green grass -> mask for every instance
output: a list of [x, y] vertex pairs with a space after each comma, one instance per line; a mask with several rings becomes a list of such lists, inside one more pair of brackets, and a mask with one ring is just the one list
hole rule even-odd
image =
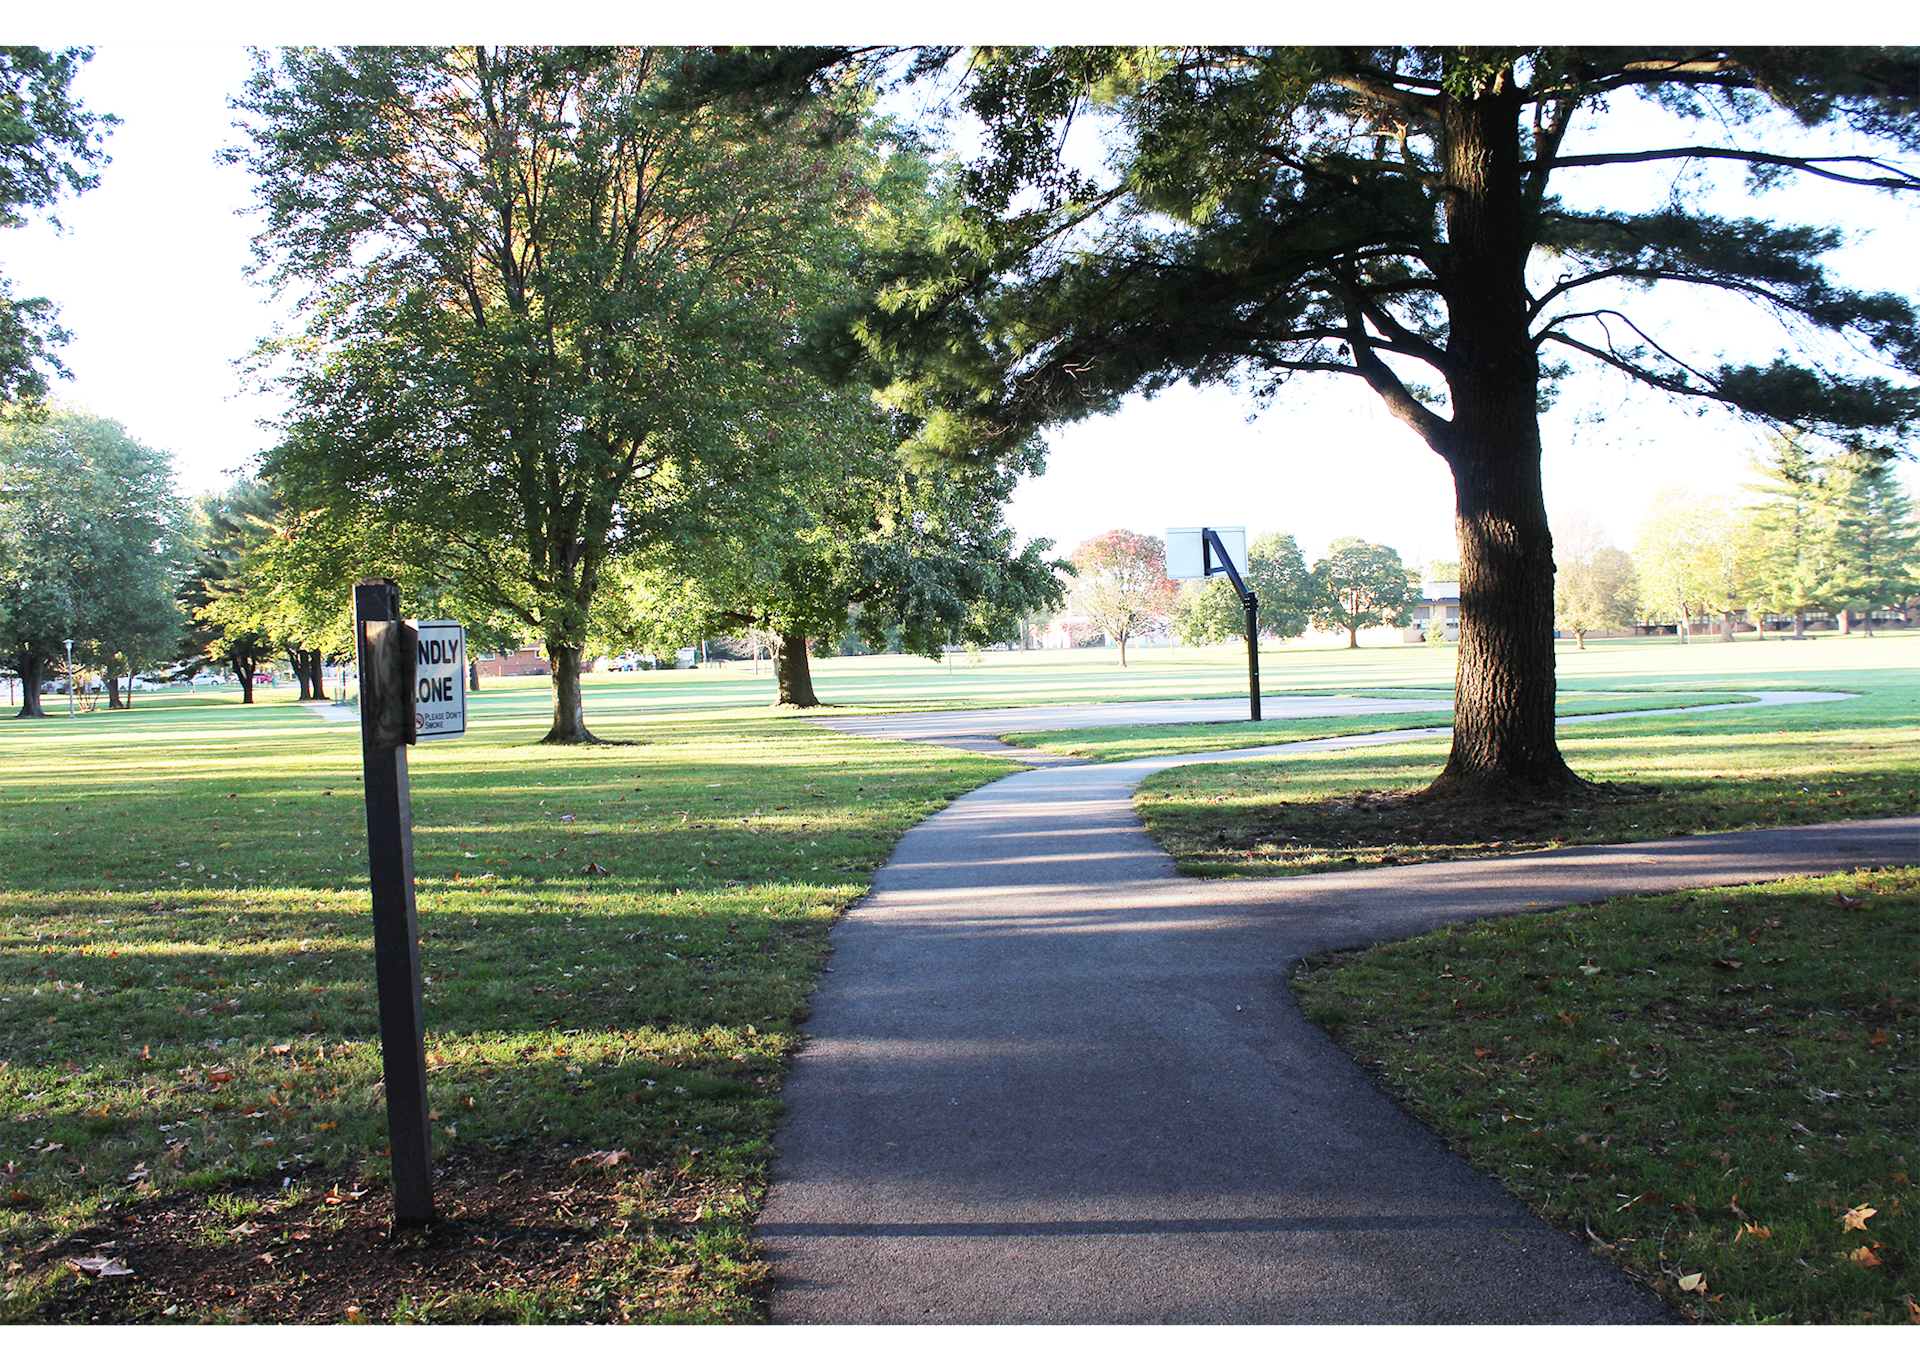
[[1673, 688], [1672, 676], [1619, 670], [1632, 660], [1645, 666], [1686, 654], [1718, 660], [1723, 673], [1700, 684], [1716, 692], [1738, 683], [1725, 668], [1768, 661], [1775, 649], [1818, 654], [1804, 675], [1767, 674], [1751, 689], [1825, 689], [1856, 694], [1839, 702], [1628, 719], [1570, 719], [1559, 728], [1562, 752], [1578, 773], [1623, 789], [1548, 811], [1524, 807], [1422, 806], [1400, 800], [1439, 773], [1448, 744], [1437, 738], [1351, 751], [1173, 768], [1148, 778], [1135, 797], [1141, 818], [1186, 874], [1200, 876], [1273, 876], [1359, 865], [1480, 856], [1488, 853], [1920, 812], [1920, 640], [1884, 637], [1860, 642], [1816, 645], [1767, 643], [1615, 652], [1607, 658], [1619, 687]]
[[1920, 1317], [1920, 1187], [1920, 1094], [1915, 1088], [1916, 984], [1920, 984], [1920, 869], [1913, 869], [1608, 902], [1594, 907], [1489, 920], [1374, 949], [1313, 959], [1292, 980], [1306, 1011], [1458, 1151], [1542, 1214], [1703, 1322], [1908, 1323]]
[[[767, 712], [772, 678], [736, 669], [594, 677], [586, 686], [589, 725], [634, 746], [556, 750], [533, 745], [551, 711], [547, 681], [492, 682], [472, 697], [469, 737], [411, 752], [436, 1149], [447, 1159], [624, 1149], [586, 1286], [444, 1290], [365, 1309], [371, 1319], [754, 1319], [764, 1270], [748, 1238], [783, 1079], [833, 918], [855, 898], [906, 827], [1008, 767], [991, 759], [834, 734]], [[208, 1251], [248, 1213], [265, 1214], [385, 1171], [355, 726], [329, 723], [271, 686], [243, 710], [236, 689], [137, 696], [132, 711], [0, 723], [0, 871], [0, 1294], [0, 1318], [29, 1321], [61, 1304], [79, 1279], [44, 1255], [112, 1210], [185, 1195], [205, 1206]], [[1904, 639], [1867, 643], [1604, 646], [1560, 657], [1570, 691], [1723, 693], [1816, 686], [1864, 692], [1854, 704], [1566, 727], [1569, 753], [1580, 768], [1695, 794], [1710, 817], [1733, 779], [1758, 790], [1742, 822], [1795, 822], [1912, 804], [1916, 655]], [[899, 709], [1239, 694], [1245, 659], [1228, 649], [1166, 657], [1150, 649], [1122, 673], [1109, 652], [999, 653], [945, 665], [900, 658], [835, 658], [815, 666], [822, 695], [840, 708]], [[1263, 653], [1267, 688], [1292, 693], [1442, 695], [1451, 687], [1453, 652], [1419, 647]], [[1273, 769], [1197, 768], [1200, 796], [1283, 785], [1345, 794], [1421, 783], [1442, 755], [1430, 745], [1298, 760]], [[229, 1319], [232, 1307], [185, 1302], [149, 1309], [130, 1294], [124, 1318]]]
[[[1138, 725], [1004, 734], [1006, 742], [1103, 762], [1204, 751], [1241, 749], [1317, 738], [1422, 728], [1451, 727], [1454, 720], [1449, 696], [1446, 710], [1236, 721], [1194, 724]], [[1721, 692], [1692, 693], [1612, 691], [1608, 692], [1563, 692], [1555, 704], [1558, 717], [1565, 718], [1627, 710], [1666, 709], [1750, 700], [1753, 696]], [[1374, 698], [1408, 698], [1412, 693], [1403, 691]]]
[[[573, 1318], [752, 1318], [760, 1268], [744, 1231], [757, 1205], [782, 1080], [833, 918], [861, 893], [904, 829], [1008, 767], [988, 758], [855, 739], [763, 713], [632, 716], [596, 699], [602, 720], [637, 746], [554, 750], [524, 742], [533, 691], [484, 691], [470, 738], [412, 749], [411, 767], [435, 1145], [440, 1154], [537, 1149], [630, 1150], [636, 1177], [624, 1201], [648, 1224], [610, 1258], [605, 1300]], [[11, 799], [0, 825], [0, 1205], [0, 1266], [18, 1261], [119, 1204], [185, 1189], [218, 1198], [252, 1182], [283, 1180], [293, 1194], [385, 1175], [357, 732], [282, 702], [229, 708], [161, 696], [129, 712], [11, 723], [0, 734], [0, 773]], [[57, 1265], [6, 1276], [0, 1317], [28, 1320], [73, 1277]], [[698, 1217], [668, 1210], [666, 1197], [699, 1191]]]

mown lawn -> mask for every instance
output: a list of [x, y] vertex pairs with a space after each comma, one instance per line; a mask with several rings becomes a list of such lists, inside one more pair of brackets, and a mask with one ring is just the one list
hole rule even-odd
[[[754, 1319], [761, 1268], [748, 1241], [783, 1077], [834, 917], [858, 896], [905, 828], [1008, 767], [986, 758], [858, 740], [779, 717], [676, 713], [670, 721], [601, 717], [629, 746], [555, 750], [509, 739], [526, 729], [482, 726], [468, 740], [411, 749], [434, 1138], [447, 1214], [463, 1214], [467, 1244], [504, 1241], [467, 1192], [514, 1214], [524, 1258], [380, 1281], [328, 1254], [352, 1250], [379, 1266], [385, 1251], [340, 1225], [379, 1228], [386, 1161], [368, 919], [357, 733], [292, 705], [210, 706], [196, 700], [179, 708], [9, 724], [0, 733], [0, 771], [11, 799], [0, 827], [0, 1267], [0, 1318], [86, 1321], [422, 1318], [575, 1320]], [[86, 1274], [85, 1258], [123, 1256], [131, 1276]]]

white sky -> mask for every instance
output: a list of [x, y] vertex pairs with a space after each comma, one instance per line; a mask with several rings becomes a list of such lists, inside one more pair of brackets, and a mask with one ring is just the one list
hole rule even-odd
[[[221, 485], [270, 440], [276, 405], [249, 392], [235, 365], [273, 324], [277, 313], [247, 277], [249, 183], [244, 170], [215, 165], [214, 150], [233, 140], [226, 100], [250, 70], [239, 37], [265, 42], [317, 37], [385, 40], [472, 36], [487, 6], [435, 24], [418, 7], [329, 9], [353, 33], [319, 34], [309, 12], [303, 34], [283, 33], [238, 7], [189, 7], [201, 22], [181, 24], [178, 13], [109, 5], [89, 12], [88, 31], [16, 35], [40, 43], [95, 42], [98, 51], [75, 85], [89, 106], [121, 117], [99, 188], [59, 206], [64, 235], [38, 223], [0, 234], [0, 266], [17, 292], [53, 298], [75, 340], [62, 354], [75, 379], [56, 395], [122, 421], [138, 439], [173, 453], [183, 493]], [[1293, 532], [1310, 558], [1344, 533], [1394, 545], [1408, 562], [1452, 555], [1451, 487], [1445, 466], [1356, 383], [1302, 380], [1267, 413], [1248, 423], [1249, 405], [1233, 393], [1180, 388], [1053, 434], [1047, 474], [1022, 486], [1009, 512], [1016, 530], [1069, 549], [1081, 539], [1117, 526], [1158, 533], [1168, 526], [1209, 523]], [[1704, 490], [1737, 486], [1757, 431], [1717, 416], [1695, 417], [1659, 397], [1613, 385], [1577, 385], [1546, 419], [1545, 481], [1550, 512], [1589, 512], [1618, 544], [1629, 545], [1641, 511], [1656, 491], [1678, 484]], [[1913, 209], [1893, 211], [1868, 191], [1835, 190], [1766, 198], [1739, 212], [1792, 218], [1842, 205], [1862, 238], [1848, 256], [1849, 280], [1912, 295], [1920, 285]], [[1664, 196], [1669, 172], [1608, 169], [1608, 201]], [[1706, 345], [1752, 333], [1752, 321], [1730, 314], [1694, 313], [1682, 321]], [[523, 9], [488, 36], [528, 37]], [[801, 41], [821, 33], [759, 33], [760, 41]], [[546, 37], [614, 37], [583, 21], [583, 31]], [[1762, 361], [1776, 344], [1757, 334]]]

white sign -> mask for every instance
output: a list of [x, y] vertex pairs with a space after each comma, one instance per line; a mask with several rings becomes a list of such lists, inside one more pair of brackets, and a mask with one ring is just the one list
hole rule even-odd
[[465, 730], [466, 655], [463, 625], [453, 621], [408, 621], [419, 635], [414, 705], [416, 738], [421, 741], [462, 736]]
[[[1167, 528], [1165, 541], [1168, 579], [1200, 579], [1227, 574], [1217, 555], [1205, 545], [1203, 528]], [[1218, 535], [1235, 567], [1245, 577], [1247, 570], [1247, 545], [1245, 527], [1228, 528], [1216, 527], [1211, 530]]]

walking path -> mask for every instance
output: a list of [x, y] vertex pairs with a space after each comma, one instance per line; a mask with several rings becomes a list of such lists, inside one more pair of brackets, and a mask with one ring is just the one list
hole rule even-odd
[[[1387, 743], [1424, 730], [1015, 773], [967, 795], [905, 836], [866, 899], [842, 920], [793, 1076], [770, 1196], [756, 1231], [779, 1277], [771, 1311], [777, 1322], [1058, 1323], [1663, 1322], [1664, 1308], [1464, 1163], [1378, 1091], [1358, 1066], [1304, 1019], [1283, 984], [1288, 963], [1306, 953], [1411, 935], [1449, 922], [1610, 897], [1915, 861], [1920, 821], [1881, 820], [1271, 880], [1182, 879], [1135, 819], [1130, 796], [1142, 777], [1164, 768]], [[954, 741], [1003, 731], [1018, 710], [944, 723]], [[897, 715], [828, 723], [892, 736], [912, 719]]]

